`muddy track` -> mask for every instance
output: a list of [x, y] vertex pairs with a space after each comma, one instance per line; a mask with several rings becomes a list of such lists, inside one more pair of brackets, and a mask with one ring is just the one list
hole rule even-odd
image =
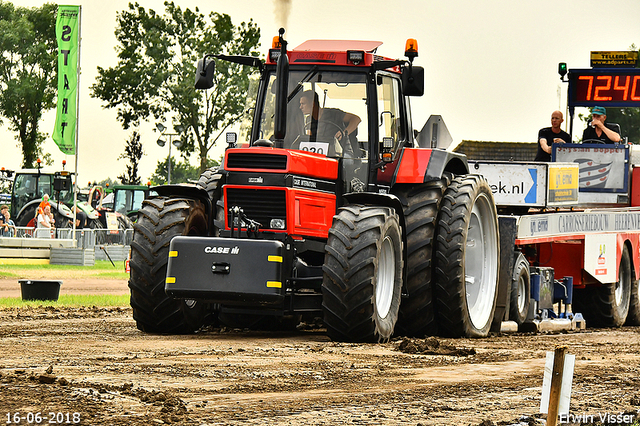
[[539, 405], [545, 352], [562, 343], [577, 358], [571, 408], [573, 414], [636, 413], [640, 406], [640, 328], [598, 329], [580, 333], [496, 336], [483, 339], [398, 339], [386, 344], [348, 344], [331, 342], [322, 329], [293, 332], [257, 332], [211, 328], [189, 336], [147, 335], [136, 330], [130, 308], [41, 308], [0, 310], [0, 414], [4, 423], [8, 414], [51, 413], [78, 413], [79, 424], [94, 425], [170, 424], [335, 425], [341, 424], [394, 425], [451, 425], [540, 424]]

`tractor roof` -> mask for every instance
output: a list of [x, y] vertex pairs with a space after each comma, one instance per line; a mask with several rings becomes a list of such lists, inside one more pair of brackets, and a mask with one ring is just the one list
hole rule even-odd
[[[327, 65], [357, 66], [368, 67], [375, 61], [387, 59], [378, 56], [374, 53], [383, 42], [375, 41], [351, 40], [308, 40], [295, 48], [287, 52], [291, 64], [303, 64], [308, 65], [312, 64]], [[270, 54], [267, 59], [267, 63], [276, 64], [276, 57]], [[361, 52], [358, 60], [350, 59], [350, 53], [355, 53]], [[271, 53], [277, 49], [271, 49]]]
[[349, 50], [361, 50], [370, 53], [372, 53], [383, 43], [378, 41], [354, 40], [319, 40], [309, 40], [305, 42], [293, 49], [295, 51], [326, 51], [345, 52]]

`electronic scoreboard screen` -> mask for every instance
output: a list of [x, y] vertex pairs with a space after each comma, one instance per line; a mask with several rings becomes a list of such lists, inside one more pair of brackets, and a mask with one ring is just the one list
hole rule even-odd
[[597, 105], [607, 107], [640, 107], [640, 69], [629, 68], [623, 69], [604, 69], [574, 69], [569, 71], [569, 105], [590, 107]]

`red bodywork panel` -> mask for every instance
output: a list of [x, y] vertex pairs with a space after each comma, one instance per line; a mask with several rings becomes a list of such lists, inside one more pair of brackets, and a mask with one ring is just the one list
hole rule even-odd
[[[245, 189], [257, 189], [263, 191], [285, 191], [287, 215], [288, 218], [293, 218], [293, 220], [287, 220], [287, 229], [281, 230], [270, 230], [270, 232], [282, 233], [286, 233], [293, 236], [328, 238], [328, 231], [332, 224], [333, 217], [336, 211], [336, 198], [335, 194], [294, 188], [272, 187], [268, 186], [254, 187], [242, 185], [231, 185], [229, 184], [224, 186], [224, 199], [228, 200], [227, 190], [236, 188]], [[225, 229], [230, 229], [227, 216], [225, 214]]]
[[640, 167], [632, 167], [631, 188], [631, 207], [635, 207], [640, 206]]
[[424, 177], [433, 151], [429, 149], [411, 148], [403, 148], [402, 157], [400, 163], [397, 168], [396, 174], [395, 183], [420, 183], [424, 182]]
[[566, 276], [572, 276], [574, 280], [573, 283], [574, 287], [583, 287], [582, 273], [584, 262], [584, 240], [580, 241], [573, 241], [553, 242], [543, 243], [538, 245], [538, 256], [539, 266], [544, 267], [554, 267], [554, 278], [558, 280]]
[[287, 215], [295, 219], [290, 222], [293, 229], [288, 230], [289, 234], [294, 235], [319, 237], [324, 239], [328, 238], [328, 231], [332, 224], [333, 217], [336, 211], [336, 196], [332, 194], [296, 189], [290, 189], [287, 191], [288, 209]]
[[[338, 161], [320, 154], [297, 150], [288, 150], [264, 147], [251, 147], [249, 148], [235, 148], [227, 150], [225, 156], [224, 169], [228, 171], [245, 171], [269, 173], [287, 173], [332, 181], [336, 181], [338, 177]], [[230, 167], [228, 163], [229, 156], [235, 154], [256, 154], [280, 156], [287, 156], [286, 165], [284, 169], [276, 169], [242, 168]]]

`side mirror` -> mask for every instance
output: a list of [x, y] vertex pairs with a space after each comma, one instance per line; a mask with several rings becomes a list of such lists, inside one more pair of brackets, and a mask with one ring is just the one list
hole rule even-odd
[[212, 60], [206, 57], [198, 61], [196, 74], [195, 87], [197, 89], [209, 89], [213, 87], [213, 80], [215, 68], [215, 62]]
[[424, 93], [424, 68], [417, 66], [409, 66], [403, 68], [402, 74], [402, 78], [403, 94], [406, 96], [422, 96]]

